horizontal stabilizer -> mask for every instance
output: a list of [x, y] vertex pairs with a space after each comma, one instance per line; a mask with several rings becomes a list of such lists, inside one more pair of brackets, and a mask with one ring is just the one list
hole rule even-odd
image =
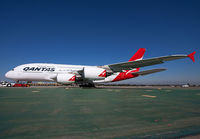
[[145, 75], [154, 73], [164, 71], [167, 69], [161, 68], [159, 69], [155, 69], [143, 71], [138, 72], [134, 72], [131, 74], [138, 75]]

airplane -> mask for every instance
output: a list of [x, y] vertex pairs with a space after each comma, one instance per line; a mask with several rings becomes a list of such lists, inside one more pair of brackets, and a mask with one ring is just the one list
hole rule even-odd
[[56, 64], [36, 63], [26, 64], [20, 65], [9, 71], [5, 75], [6, 78], [16, 81], [25, 81], [29, 82], [34, 81], [42, 81], [55, 82], [63, 84], [73, 84], [73, 83], [77, 84], [81, 87], [94, 87], [98, 83], [115, 82], [133, 78], [154, 73], [159, 72], [167, 70], [163, 68], [152, 69], [143, 71], [140, 71], [141, 66], [142, 67], [148, 66], [165, 63], [163, 62], [168, 61], [185, 58], [189, 57], [195, 63], [194, 54], [196, 53], [195, 51], [188, 55], [178, 55], [164, 56], [155, 58], [143, 59], [144, 54], [146, 50], [145, 48], [140, 48], [129, 60], [128, 62], [124, 62], [99, 66], [88, 66], [76, 65]]

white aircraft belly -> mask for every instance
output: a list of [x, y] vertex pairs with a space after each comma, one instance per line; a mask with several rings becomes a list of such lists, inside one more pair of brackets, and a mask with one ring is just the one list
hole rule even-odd
[[20, 73], [20, 72], [16, 74], [16, 79], [23, 81], [54, 81], [53, 78], [54, 78], [58, 75], [57, 74], [47, 73]]

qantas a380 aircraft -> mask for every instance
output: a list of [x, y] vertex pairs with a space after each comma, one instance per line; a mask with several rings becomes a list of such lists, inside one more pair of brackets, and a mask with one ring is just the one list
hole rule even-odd
[[81, 86], [94, 86], [95, 83], [99, 83], [112, 82], [124, 80], [137, 77], [143, 75], [151, 74], [154, 73], [166, 70], [166, 69], [161, 68], [157, 69], [153, 69], [144, 71], [140, 71], [140, 67], [142, 67], [154, 65], [163, 63], [166, 61], [174, 60], [189, 57], [193, 62], [195, 61], [194, 57], [195, 51], [192, 53], [188, 55], [175, 55], [159, 57], [155, 58], [146, 59], [142, 60], [145, 52], [145, 48], [140, 48], [131, 58], [128, 62], [124, 62], [120, 63], [106, 65], [100, 66], [88, 66], [74, 65], [54, 64], [38, 63], [26, 64], [18, 66], [13, 69], [5, 74], [6, 78], [17, 81], [42, 81], [57, 82], [63, 84], [70, 84], [75, 83]]

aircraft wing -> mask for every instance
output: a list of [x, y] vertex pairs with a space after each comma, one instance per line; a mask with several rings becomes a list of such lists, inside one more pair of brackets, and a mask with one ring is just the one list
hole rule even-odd
[[144, 71], [134, 72], [131, 74], [136, 75], [146, 75], [158, 72], [165, 71], [167, 69], [161, 68], [159, 69], [153, 69]]
[[188, 57], [192, 59], [194, 62], [194, 54], [197, 52], [194, 52], [188, 55], [176, 55], [166, 56], [154, 58], [147, 59], [135, 61], [125, 62], [115, 64], [105, 65], [104, 67], [111, 69], [114, 72], [120, 72], [124, 70], [131, 70], [131, 69], [143, 67], [148, 66], [164, 63], [165, 61], [169, 61], [178, 59], [182, 59]]

